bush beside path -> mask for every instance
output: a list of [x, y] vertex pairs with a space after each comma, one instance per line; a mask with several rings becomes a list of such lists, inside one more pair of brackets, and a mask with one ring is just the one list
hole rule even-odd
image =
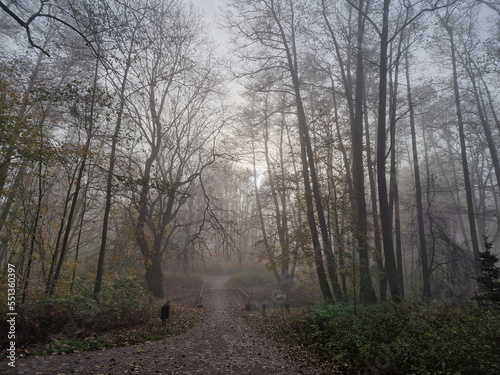
[[277, 342], [254, 329], [238, 314], [234, 312], [237, 299], [233, 292], [223, 289], [228, 277], [220, 276], [207, 278], [203, 303], [206, 312], [202, 320], [194, 327], [183, 334], [156, 341], [97, 351], [73, 353], [66, 355], [52, 355], [17, 359], [15, 369], [9, 368], [6, 361], [0, 362], [0, 372], [7, 374], [251, 374], [256, 375], [279, 374], [316, 374], [323, 373], [315, 365], [298, 358], [288, 346]]

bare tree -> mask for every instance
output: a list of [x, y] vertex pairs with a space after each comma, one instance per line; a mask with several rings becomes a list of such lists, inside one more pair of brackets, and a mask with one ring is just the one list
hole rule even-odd
[[461, 100], [459, 84], [456, 50], [453, 25], [452, 24], [452, 12], [448, 11], [445, 16], [439, 18], [442, 25], [448, 33], [450, 44], [450, 48], [453, 76], [453, 87], [456, 111], [461, 153], [464, 183], [466, 195], [467, 208], [471, 241], [474, 257], [477, 260], [474, 263], [474, 271], [475, 275], [479, 275], [479, 267], [478, 263], [479, 255], [479, 242], [477, 232], [475, 219], [472, 188], [468, 163], [467, 150]]
[[175, 218], [190, 196], [194, 182], [198, 180], [206, 167], [214, 162], [216, 157], [214, 149], [215, 141], [224, 122], [219, 120], [216, 102], [211, 100], [220, 81], [209, 49], [203, 48], [206, 41], [203, 37], [199, 13], [177, 1], [161, 2], [152, 1], [148, 6], [149, 11], [142, 25], [141, 43], [148, 43], [130, 73], [134, 95], [128, 99], [126, 105], [129, 117], [136, 127], [137, 136], [141, 138], [133, 151], [131, 163], [132, 174], [124, 180], [133, 186], [132, 202], [136, 213], [134, 238], [141, 252], [146, 271], [146, 279], [153, 294], [158, 297], [163, 297], [162, 259], [168, 248], [169, 241], [175, 232]]
[[114, 23], [121, 21], [128, 27], [116, 29], [112, 24], [108, 26], [114, 30], [109, 37], [115, 44], [107, 54], [103, 57], [107, 73], [106, 77], [112, 88], [117, 91], [118, 101], [118, 107], [116, 113], [115, 127], [111, 139], [111, 148], [109, 156], [109, 164], [107, 169], [106, 188], [106, 197], [104, 209], [101, 241], [94, 288], [94, 299], [99, 300], [104, 270], [104, 265], [108, 235], [109, 217], [111, 209], [113, 196], [113, 186], [118, 143], [119, 143], [127, 98], [130, 89], [129, 74], [135, 59], [140, 53], [140, 48], [147, 48], [147, 45], [139, 45], [140, 31], [145, 14], [131, 7], [131, 4], [125, 3], [116, 7], [110, 6], [105, 9], [106, 13], [103, 20]]
[[[72, 12], [73, 16], [68, 16], [70, 13], [67, 8], [59, 6], [56, 2], [52, 3], [46, 0], [39, 0], [38, 4], [32, 3], [26, 7], [20, 6], [14, 1], [9, 6], [0, 1], [0, 9], [25, 30], [28, 41], [31, 47], [35, 48], [50, 58], [47, 48], [47, 43], [40, 44], [33, 39], [32, 30], [33, 26], [37, 21], [47, 19], [51, 20], [58, 24], [62, 25], [68, 29], [71, 30], [81, 37], [84, 43], [92, 49], [97, 56], [97, 51], [90, 40], [85, 29], [81, 29], [81, 25], [78, 20], [74, 16], [79, 11]], [[70, 9], [73, 4], [69, 3]]]
[[417, 218], [419, 242], [420, 247], [421, 263], [423, 287], [423, 296], [430, 299], [431, 295], [430, 274], [428, 256], [426, 234], [425, 236], [424, 215], [422, 188], [420, 174], [419, 160], [417, 148], [417, 140], [415, 126], [415, 118], [413, 97], [411, 89], [410, 72], [408, 51], [405, 52], [405, 71], [407, 90], [407, 96], [409, 111], [409, 116], [412, 144], [413, 166], [415, 181], [415, 196], [417, 212]]

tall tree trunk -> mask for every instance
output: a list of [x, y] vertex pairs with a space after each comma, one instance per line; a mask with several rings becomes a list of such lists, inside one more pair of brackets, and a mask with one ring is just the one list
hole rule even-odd
[[161, 264], [161, 252], [153, 252], [150, 264], [146, 266], [145, 271], [145, 278], [149, 289], [154, 296], [158, 298], [164, 298], [163, 275]]
[[[171, 203], [167, 205], [164, 212], [158, 220], [157, 226], [152, 222], [153, 208], [150, 208], [151, 179], [152, 173], [153, 163], [157, 161], [161, 145], [161, 126], [156, 125], [156, 142], [152, 144], [151, 151], [148, 157], [145, 161], [144, 168], [141, 178], [141, 187], [137, 206], [138, 214], [137, 221], [135, 227], [135, 240], [141, 252], [146, 272], [146, 279], [149, 289], [156, 298], [164, 298], [163, 278], [163, 274], [161, 266], [162, 256], [162, 249], [161, 242], [166, 225], [163, 216], [171, 214]], [[149, 235], [151, 238], [151, 244], [148, 240], [148, 230], [149, 228]], [[151, 114], [155, 117], [154, 108]], [[154, 97], [150, 102], [154, 105]]]
[[48, 295], [54, 294], [57, 282], [60, 277], [65, 258], [68, 251], [70, 235], [73, 228], [73, 219], [75, 215], [84, 172], [85, 170], [87, 157], [89, 153], [91, 136], [89, 135], [84, 151], [84, 155], [80, 163], [78, 174], [76, 181], [75, 192], [74, 190], [65, 229], [58, 261], [54, 273], [53, 277], [48, 290]]
[[[341, 80], [345, 93], [351, 126], [355, 121], [355, 107], [353, 93], [353, 87], [350, 66], [350, 58], [349, 56], [346, 62], [342, 56], [341, 49], [332, 26], [328, 18], [325, 0], [322, 0], [322, 14], [330, 37], [335, 47], [335, 52], [341, 74]], [[352, 173], [351, 164], [348, 157], [346, 147], [344, 146], [343, 139], [340, 132], [339, 119], [336, 100], [335, 80], [330, 73], [330, 78], [332, 85], [332, 94], [336, 121], [336, 129], [339, 146], [343, 159], [344, 165], [346, 172], [346, 183], [347, 181], [349, 199], [352, 203], [353, 207], [356, 207]], [[345, 275], [343, 275], [343, 289], [345, 289]], [[344, 293], [344, 298], [346, 298], [346, 294]]]
[[[290, 151], [292, 165], [294, 176], [296, 176], [295, 181], [295, 193], [297, 201], [297, 209], [294, 216], [293, 213], [290, 217], [292, 220], [294, 217], [297, 219], [296, 228], [302, 228], [303, 223], [302, 210], [302, 195], [300, 187], [300, 182], [298, 178], [299, 172], [298, 174], [296, 159], [293, 150], [293, 146], [289, 129], [288, 125], [285, 121], [282, 126], [286, 129], [287, 141]], [[294, 279], [295, 271], [296, 269], [299, 252], [302, 248], [302, 243], [301, 245], [298, 241], [294, 248], [292, 256], [293, 257], [292, 264], [292, 268], [290, 273], [292, 282]], [[290, 205], [292, 212], [295, 205]]]
[[[490, 126], [486, 117], [486, 114], [483, 108], [481, 97], [478, 86], [476, 76], [482, 74], [479, 72], [475, 74], [472, 70], [472, 67], [464, 63], [464, 68], [465, 68], [471, 82], [474, 96], [476, 103], [478, 114], [485, 136], [489, 151], [490, 151], [491, 160], [495, 173], [497, 185], [500, 189], [500, 163], [498, 153], [498, 148], [495, 142]], [[471, 56], [467, 56], [469, 61], [473, 61]]]
[[[422, 137], [424, 152], [424, 160], [425, 170], [426, 184], [425, 199], [426, 205], [423, 209], [423, 213], [427, 215], [429, 223], [429, 238], [431, 242], [431, 245], [429, 245], [429, 241], [426, 241], [426, 250], [425, 254], [428, 261], [427, 263], [428, 269], [429, 278], [431, 277], [434, 264], [435, 246], [435, 237], [433, 234], [433, 221], [431, 213], [432, 199], [431, 194], [433, 194], [432, 188], [433, 182], [433, 176], [430, 170], [430, 165], [431, 161], [429, 155], [429, 151], [427, 130], [424, 124], [422, 126]], [[424, 196], [422, 193], [422, 206], [424, 201]]]
[[[460, 213], [462, 210], [462, 200], [461, 195], [462, 192], [458, 189], [452, 189], [449, 193], [454, 205], [457, 213], [458, 211], [457, 219], [461, 232], [463, 238], [463, 242], [465, 243], [469, 242], [469, 238], [462, 215]], [[443, 165], [443, 163], [439, 162], [438, 166], [446, 183], [446, 186], [452, 186], [459, 183], [459, 173], [456, 167], [453, 156], [452, 156], [450, 160], [450, 164]], [[446, 143], [448, 155], [454, 155], [455, 147], [451, 143], [450, 137], [445, 137], [444, 140]], [[447, 174], [451, 170], [453, 174], [453, 181], [449, 181]], [[433, 147], [438, 153], [441, 146], [433, 145]]]
[[61, 243], [63, 237], [66, 220], [70, 206], [71, 198], [74, 193], [72, 188], [75, 183], [76, 176], [79, 169], [77, 164], [74, 170], [70, 180], [68, 182], [68, 190], [65, 197], [63, 213], [62, 213], [60, 221], [59, 228], [55, 244], [54, 251], [52, 255], [46, 284], [45, 289], [45, 294], [50, 294], [52, 286], [53, 280], [54, 270], [56, 266], [59, 254]]
[[[333, 299], [324, 268], [323, 257], [314, 212], [313, 193], [320, 225], [323, 243], [327, 257], [327, 262], [331, 267], [335, 267], [334, 261], [330, 256], [328, 249], [332, 252], [327, 230], [316, 171], [307, 122], [300, 91], [300, 84], [297, 69], [294, 28], [291, 31], [292, 46], [286, 37], [285, 32], [274, 7], [272, 9], [274, 19], [280, 31], [280, 35], [287, 58], [287, 67], [291, 77], [295, 95], [301, 150], [302, 165], [303, 169], [304, 187], [307, 211], [307, 215], [310, 228], [315, 255], [316, 269], [323, 296], [326, 301], [333, 302]], [[338, 286], [338, 280], [335, 278], [331, 280], [334, 291]], [[291, 3], [292, 10], [292, 16], [291, 25], [295, 22], [293, 19], [293, 5]]]
[[254, 187], [256, 198], [256, 203], [261, 229], [265, 251], [266, 254], [269, 259], [269, 263], [274, 276], [277, 282], [281, 282], [281, 278], [277, 270], [277, 267], [275, 259], [271, 249], [270, 248], [267, 235], [260, 197], [259, 188], [257, 182], [256, 157], [256, 153], [253, 140], [253, 134], [252, 137], [253, 164]]
[[281, 282], [287, 283], [289, 278], [288, 269], [288, 263], [286, 260], [288, 251], [287, 248], [288, 246], [284, 229], [282, 224], [283, 220], [273, 175], [271, 165], [269, 154], [269, 149], [268, 145], [269, 139], [268, 107], [267, 97], [266, 100], [265, 107], [264, 132], [265, 130], [264, 139], [264, 153], [266, 165], [269, 181], [272, 199], [274, 204], [274, 214], [277, 228], [281, 254], [280, 253], [281, 263]]
[[144, 173], [142, 177], [142, 185], [139, 198], [138, 211], [138, 217], [135, 229], [135, 240], [141, 252], [146, 272], [146, 280], [148, 284], [148, 287], [155, 297], [160, 298], [164, 298], [163, 283], [163, 276], [161, 268], [161, 259], [158, 255], [159, 252], [155, 251], [153, 243], [153, 249], [149, 244], [145, 228], [147, 219], [149, 194], [150, 190], [149, 183], [150, 185], [151, 166], [156, 157], [153, 150], [153, 155], [147, 159]]
[[87, 137], [83, 150], [83, 154], [81, 159], [72, 200], [71, 206], [68, 214], [68, 218], [62, 244], [58, 262], [53, 278], [48, 289], [48, 295], [52, 295], [55, 291], [56, 285], [61, 273], [62, 268], [67, 252], [68, 252], [70, 235], [73, 228], [73, 218], [75, 214], [84, 173], [87, 166], [87, 159], [90, 154], [90, 150], [94, 129], [94, 116], [96, 100], [96, 95], [98, 76], [99, 59], [96, 59], [94, 72], [94, 76], [90, 109], [88, 116], [88, 128], [86, 129]]
[[348, 298], [347, 284], [346, 275], [345, 271], [346, 267], [344, 256], [345, 249], [344, 230], [344, 223], [343, 221], [344, 215], [340, 214], [345, 210], [345, 194], [342, 198], [344, 202], [340, 206], [338, 201], [339, 199], [337, 189], [335, 183], [332, 187], [332, 194], [333, 192], [332, 202], [334, 235], [336, 243], [336, 247], [338, 252], [341, 288], [344, 302], [347, 302]]
[[397, 267], [394, 252], [392, 226], [392, 217], [389, 205], [386, 175], [386, 113], [387, 91], [387, 74], [388, 70], [387, 66], [388, 40], [388, 23], [390, 0], [384, 0], [383, 13], [383, 22], [381, 34], [379, 72], [380, 70], [378, 118], [377, 151], [377, 177], [379, 197], [379, 201], [382, 229], [383, 246], [385, 259], [385, 268], [388, 280], [392, 298], [397, 302], [402, 298]]
[[365, 196], [365, 188], [363, 158], [363, 102], [365, 93], [364, 84], [364, 55], [363, 50], [365, 21], [361, 10], [364, 8], [364, 0], [359, 0], [357, 46], [356, 78], [355, 99], [355, 118], [351, 125], [352, 149], [353, 199], [355, 214], [354, 235], [359, 255], [360, 289], [360, 299], [362, 303], [367, 304], [377, 303], [377, 298], [373, 286], [370, 274], [370, 269], [369, 254], [367, 232], [367, 212]]
[[407, 97], [409, 109], [413, 159], [413, 165], [415, 180], [415, 195], [417, 210], [417, 217], [419, 241], [422, 276], [423, 288], [423, 296], [426, 298], [431, 298], [430, 276], [427, 252], [427, 243], [425, 233], [424, 216], [422, 194], [422, 189], [420, 177], [420, 172], [418, 156], [417, 143], [415, 124], [415, 118], [409, 70], [409, 66], [408, 51], [406, 51], [405, 58], [407, 93]]
[[450, 41], [451, 54], [453, 73], [453, 86], [454, 90], [456, 111], [460, 142], [462, 164], [467, 206], [468, 217], [469, 221], [470, 236], [473, 252], [474, 260], [474, 274], [477, 278], [479, 274], [479, 244], [474, 215], [473, 196], [467, 157], [467, 148], [465, 140], [465, 135], [461, 104], [460, 92], [458, 82], [458, 73], [456, 55], [456, 48], [454, 40], [453, 28], [448, 24], [447, 20], [442, 20], [443, 25], [448, 33]]
[[94, 285], [94, 290], [93, 294], [96, 301], [99, 301], [104, 271], [104, 263], [106, 254], [106, 250], [110, 211], [111, 211], [113, 193], [112, 195], [113, 180], [116, 158], [116, 151], [120, 133], [126, 100], [125, 92], [128, 82], [128, 76], [131, 64], [135, 33], [136, 30], [134, 30], [127, 55], [125, 68], [121, 82], [119, 93], [120, 102], [116, 116], [115, 128], [112, 138], [111, 150], [109, 158], [109, 164], [106, 182], [106, 199], [104, 207], [102, 230], [97, 267], [96, 277]]
[[285, 174], [284, 144], [284, 135], [286, 127], [286, 123], [284, 107], [285, 103], [284, 98], [282, 104], [283, 106], [282, 113], [280, 134], [279, 153], [281, 173], [279, 192], [281, 203], [281, 207], [282, 229], [284, 238], [285, 248], [282, 247], [282, 277], [289, 283], [293, 283], [292, 275], [290, 272], [290, 250], [288, 222], [287, 197], [287, 184]]
[[[15, 214], [16, 209], [16, 205], [14, 205], [16, 198], [14, 193], [9, 193], [6, 197], [6, 201], [2, 209], [0, 216], [0, 233], [5, 226], [9, 217]], [[20, 188], [27, 171], [28, 164], [28, 160], [23, 160], [20, 166], [17, 170], [13, 183], [9, 190], [12, 192], [17, 192]], [[9, 240], [7, 236], [1, 239], [0, 246], [3, 249], [5, 249], [5, 253], [7, 252], [8, 244]]]
[[[395, 251], [401, 296], [404, 297], [403, 268], [402, 242], [401, 235], [401, 222], [399, 204], [399, 195], [397, 175], [397, 146], [396, 138], [397, 110], [399, 73], [400, 61], [403, 37], [399, 38], [397, 54], [394, 62], [391, 62], [391, 66], [394, 66], [394, 80], [390, 71], [389, 76], [391, 79], [390, 85], [392, 88], [390, 91], [390, 152], [391, 157], [390, 168], [390, 189], [389, 196], [391, 213], [394, 212]], [[393, 56], [392, 46], [391, 42], [391, 56]]]
[[37, 206], [35, 214], [34, 222], [31, 229], [30, 238], [30, 247], [26, 269], [21, 299], [21, 304], [25, 304], [26, 295], [29, 285], [30, 278], [31, 274], [31, 266], [33, 261], [33, 257], [35, 248], [36, 236], [38, 228], [38, 225], [42, 203], [43, 195], [43, 189], [42, 170], [43, 164], [40, 159], [38, 169], [38, 191]]
[[366, 147], [367, 161], [368, 177], [371, 199], [372, 220], [373, 226], [374, 236], [373, 238], [375, 250], [375, 256], [378, 272], [380, 299], [382, 301], [387, 301], [387, 278], [384, 267], [383, 254], [381, 240], [377, 200], [377, 186], [375, 180], [374, 163], [372, 157], [372, 149], [370, 135], [368, 115], [368, 107], [366, 101], [366, 96], [365, 94], [363, 106], [365, 112], [364, 119], [365, 129]]

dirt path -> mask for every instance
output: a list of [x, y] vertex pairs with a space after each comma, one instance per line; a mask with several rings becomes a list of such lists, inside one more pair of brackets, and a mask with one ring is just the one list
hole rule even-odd
[[205, 287], [204, 307], [207, 311], [205, 318], [192, 329], [181, 335], [153, 342], [92, 352], [77, 353], [64, 356], [47, 356], [16, 360], [16, 369], [8, 369], [4, 360], [0, 364], [0, 373], [5, 374], [170, 374], [249, 374], [256, 375], [279, 374], [314, 374], [318, 371], [306, 363], [292, 360], [292, 356], [286, 348], [250, 328], [242, 318], [232, 312], [234, 293], [224, 289], [227, 276], [206, 278]]

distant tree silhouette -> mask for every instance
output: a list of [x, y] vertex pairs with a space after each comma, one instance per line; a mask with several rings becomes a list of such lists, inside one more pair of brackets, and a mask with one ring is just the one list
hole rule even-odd
[[490, 251], [494, 243], [488, 241], [488, 237], [484, 237], [484, 242], [486, 250], [479, 253], [480, 272], [480, 276], [476, 279], [479, 285], [479, 293], [476, 299], [484, 301], [492, 301], [500, 304], [500, 268], [495, 264], [499, 261], [499, 257]]

